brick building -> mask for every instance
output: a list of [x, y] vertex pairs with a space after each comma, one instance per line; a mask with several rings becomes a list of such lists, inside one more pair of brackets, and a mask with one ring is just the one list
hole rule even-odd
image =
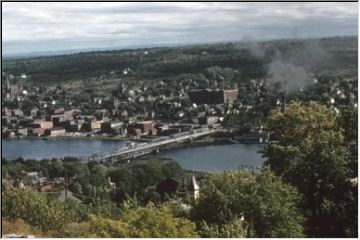
[[188, 95], [192, 102], [196, 103], [197, 104], [215, 104], [228, 103], [232, 103], [237, 99], [238, 95], [238, 90], [236, 89], [216, 90], [204, 89], [198, 89], [200, 90], [195, 90], [189, 91]]

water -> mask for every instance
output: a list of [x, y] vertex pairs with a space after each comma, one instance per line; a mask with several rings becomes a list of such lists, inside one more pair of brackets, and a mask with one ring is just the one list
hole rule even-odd
[[109, 151], [117, 147], [122, 146], [123, 142], [119, 141], [107, 140], [94, 140], [72, 139], [53, 139], [49, 140], [37, 139], [6, 139], [2, 141], [2, 157], [9, 159], [15, 159], [19, 157], [26, 159], [36, 159], [40, 160], [46, 158], [61, 158], [71, 156], [80, 158], [86, 160], [91, 154], [96, 153]]
[[242, 165], [251, 166], [255, 168], [261, 166], [264, 160], [257, 151], [261, 149], [263, 145], [255, 144], [231, 144], [227, 145], [213, 145], [190, 148], [181, 149], [160, 153], [158, 157], [171, 158], [177, 162], [185, 169], [201, 171], [213, 172], [226, 170], [237, 169]]
[[[179, 163], [185, 169], [192, 170], [213, 172], [233, 169], [237, 169], [242, 165], [248, 165], [254, 167], [261, 166], [263, 160], [257, 151], [262, 148], [262, 145], [256, 144], [231, 144], [229, 145], [214, 145], [177, 149], [159, 153], [159, 154], [153, 157], [164, 158], [170, 158]], [[2, 141], [2, 157], [9, 159], [15, 159], [19, 157], [26, 159], [62, 158], [69, 156], [77, 157], [85, 160], [92, 154], [111, 150], [124, 144], [122, 141], [102, 140], [65, 139], [50, 140], [33, 139], [6, 139]]]

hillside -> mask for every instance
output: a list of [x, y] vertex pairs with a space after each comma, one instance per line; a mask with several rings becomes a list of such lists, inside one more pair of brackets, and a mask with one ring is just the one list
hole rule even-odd
[[[279, 61], [303, 68], [307, 71], [315, 73], [324, 70], [357, 69], [357, 37], [335, 37], [331, 38], [299, 40], [281, 40], [256, 43], [227, 43], [196, 45], [183, 47], [136, 49], [90, 52], [58, 56], [7, 60], [2, 60], [3, 72], [14, 74], [16, 76], [26, 72], [32, 82], [53, 83], [58, 84], [65, 81], [82, 80], [94, 78], [120, 77], [135, 79], [167, 79], [181, 74], [196, 73], [204, 73], [207, 68], [215, 66], [230, 68], [239, 71], [242, 79], [258, 78], [265, 77], [272, 62]], [[129, 74], [124, 75], [122, 70], [130, 68]]]

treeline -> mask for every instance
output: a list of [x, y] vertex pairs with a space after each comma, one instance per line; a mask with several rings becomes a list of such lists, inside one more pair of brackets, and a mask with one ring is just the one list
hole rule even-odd
[[22, 219], [29, 233], [37, 232], [38, 236], [67, 237], [180, 237], [277, 237], [285, 236], [292, 237], [303, 237], [303, 218], [297, 206], [300, 197], [294, 188], [284, 183], [268, 170], [264, 170], [261, 174], [254, 175], [244, 172], [229, 172], [213, 174], [202, 185], [202, 196], [198, 202], [191, 202], [191, 208], [176, 199], [169, 199], [162, 202], [142, 204], [135, 198], [131, 198], [119, 204], [101, 201], [96, 203], [86, 204], [72, 201], [60, 202], [55, 196], [41, 192], [35, 192], [18, 189], [2, 192], [2, 206], [3, 220], [8, 228], [2, 229], [7, 234], [12, 229], [18, 229], [11, 223]]
[[62, 81], [81, 80], [114, 74], [120, 76], [123, 69], [131, 68], [131, 75], [144, 79], [170, 78], [180, 74], [197, 73], [203, 73], [207, 67], [217, 66], [231, 68], [240, 72], [243, 79], [266, 77], [268, 64], [275, 60], [280, 60], [307, 68], [311, 71], [319, 71], [329, 69], [345, 69], [357, 67], [357, 37], [337, 37], [332, 38], [301, 40], [284, 40], [255, 43], [231, 43], [204, 45], [198, 45], [181, 47], [107, 51], [83, 53], [59, 56], [9, 60], [3, 60], [3, 71], [17, 75], [25, 73], [31, 76], [31, 80], [35, 82], [62, 83]]

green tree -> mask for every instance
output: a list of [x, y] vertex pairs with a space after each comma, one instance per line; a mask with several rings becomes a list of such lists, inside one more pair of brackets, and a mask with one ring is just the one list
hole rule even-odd
[[65, 211], [64, 206], [62, 203], [55, 199], [51, 199], [39, 192], [31, 192], [23, 190], [12, 190], [10, 191], [6, 191], [2, 193], [2, 212], [3, 216], [12, 219], [20, 218], [29, 224], [35, 227], [44, 231], [51, 230], [59, 230], [63, 229], [66, 224], [74, 219], [73, 212], [69, 211]]
[[123, 211], [119, 220], [114, 220], [95, 216], [91, 216], [89, 232], [91, 237], [110, 237], [114, 238], [127, 237], [154, 238], [185, 238], [196, 237], [195, 224], [185, 219], [176, 217], [173, 216], [170, 209], [164, 205], [157, 209], [152, 203], [144, 207], [135, 207], [128, 204], [124, 204]]
[[350, 176], [354, 178], [358, 176], [358, 160], [357, 156], [358, 152], [358, 113], [357, 108], [353, 107], [347, 107], [341, 111], [340, 115], [337, 119], [337, 123], [340, 129], [343, 129], [344, 139], [347, 149], [348, 154], [347, 155], [348, 168], [349, 172]]
[[[243, 234], [252, 237], [301, 237], [303, 231], [302, 226], [303, 220], [302, 216], [297, 207], [299, 200], [299, 196], [294, 188], [282, 182], [280, 178], [275, 176], [269, 170], [265, 170], [256, 176], [246, 172], [236, 171], [212, 174], [202, 187], [200, 198], [197, 204], [195, 204], [192, 214], [194, 219], [199, 223], [205, 221], [207, 226], [204, 237], [209, 236], [224, 236], [228, 234], [234, 236]], [[242, 225], [246, 233], [239, 229], [235, 229], [231, 230], [231, 226], [238, 225], [238, 220], [244, 218]]]
[[202, 237], [209, 238], [245, 238], [246, 236], [246, 230], [244, 226], [244, 222], [240, 219], [235, 219], [221, 226], [221, 229], [218, 225], [214, 224], [212, 224], [208, 225], [204, 220], [201, 224], [199, 232]]
[[[272, 137], [277, 143], [267, 145], [262, 153], [267, 159], [265, 163], [276, 175], [281, 176], [284, 181], [295, 186], [304, 197], [302, 206], [307, 218], [306, 231], [309, 237], [353, 237], [358, 234], [354, 224], [358, 221], [356, 216], [357, 208], [357, 194], [349, 180], [350, 175], [346, 158], [346, 149], [342, 132], [336, 127], [336, 115], [325, 107], [314, 102], [303, 104], [294, 102], [288, 105], [286, 115], [278, 109], [272, 111], [267, 124], [268, 129], [273, 133]], [[345, 206], [356, 211], [351, 213], [342, 210]], [[355, 222], [349, 225], [351, 221]]]

